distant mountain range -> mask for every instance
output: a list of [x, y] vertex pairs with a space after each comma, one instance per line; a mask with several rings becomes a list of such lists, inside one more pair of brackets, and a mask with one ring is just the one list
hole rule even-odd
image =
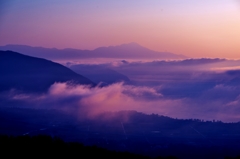
[[57, 63], [47, 60], [39, 58], [32, 57], [20, 54], [15, 52], [9, 51], [0, 51], [0, 91], [4, 91], [12, 89], [22, 90], [26, 91], [37, 92], [46, 91], [50, 86], [56, 82], [66, 82], [70, 81], [78, 84], [95, 85], [95, 83], [85, 77], [74, 72], [68, 68]]
[[69, 49], [71, 48], [59, 50], [61, 49], [52, 48], [34, 47], [23, 45], [12, 45], [0, 46], [0, 50], [10, 50], [22, 53], [23, 54], [41, 58], [45, 58], [51, 60], [58, 60], [65, 59], [63, 60], [72, 59], [93, 58], [111, 58], [132, 59], [183, 59], [187, 58], [187, 57], [183, 55], [179, 55], [167, 52], [159, 52], [151, 50], [147, 48], [143, 47], [136, 43], [131, 43], [127, 44], [124, 44], [117, 46], [101, 47], [94, 50], [87, 50]]

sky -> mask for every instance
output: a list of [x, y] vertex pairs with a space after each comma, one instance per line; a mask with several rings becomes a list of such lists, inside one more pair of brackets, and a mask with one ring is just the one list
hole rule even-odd
[[110, 0], [103, 0], [99, 1], [93, 0], [33, 0], [0, 0], [0, 45], [13, 44], [21, 44], [33, 46], [39, 46], [51, 48], [59, 48], [94, 49], [98, 47], [105, 46], [119, 45], [125, 43], [135, 42], [143, 46], [156, 51], [165, 52], [165, 51], [184, 55], [195, 58], [202, 57], [208, 57], [231, 58], [240, 59], [240, 2], [237, 0], [174, 0], [130, 0], [126, 1]]

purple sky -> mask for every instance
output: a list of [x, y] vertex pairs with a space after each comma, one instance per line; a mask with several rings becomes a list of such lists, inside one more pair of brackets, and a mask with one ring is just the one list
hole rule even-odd
[[183, 54], [190, 57], [210, 57], [233, 58], [240, 58], [240, 43], [240, 5], [238, 0], [201, 0], [197, 1], [187, 0], [135, 0], [127, 1], [105, 0], [101, 1], [87, 0], [33, 0], [8, 0], [1, 1], [0, 14], [0, 45], [13, 44], [23, 44], [33, 46], [64, 48], [93, 49], [102, 46], [118, 45], [124, 43], [135, 42], [141, 45], [156, 51], [166, 51], [178, 54]]

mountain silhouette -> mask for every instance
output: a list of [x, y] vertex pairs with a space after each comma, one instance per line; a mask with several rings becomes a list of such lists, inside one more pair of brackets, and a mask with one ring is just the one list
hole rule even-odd
[[152, 58], [169, 59], [182, 59], [186, 58], [185, 56], [181, 55], [177, 55], [172, 53], [166, 52], [159, 52], [153, 51], [140, 45], [136, 43], [130, 43], [128, 44], [124, 44], [117, 46], [101, 47], [94, 50], [93, 51], [94, 54], [100, 54], [101, 56], [115, 58]]
[[73, 65], [69, 67], [71, 69], [77, 73], [78, 73], [88, 78], [94, 82], [98, 84], [98, 83], [102, 83], [103, 85], [107, 85], [119, 82], [124, 82], [126, 83], [130, 81], [130, 80], [127, 76], [120, 73], [116, 71], [105, 67], [100, 65], [88, 65], [81, 64], [77, 65]]
[[128, 58], [135, 59], [184, 59], [188, 57], [181, 55], [179, 55], [167, 52], [159, 52], [151, 50], [140, 45], [136, 43], [130, 43], [128, 44], [123, 44], [118, 46], [100, 47], [94, 50], [89, 50], [69, 49], [71, 48], [66, 49], [58, 50], [60, 49], [52, 48], [34, 47], [23, 45], [12, 45], [0, 46], [0, 50], [10, 50], [22, 53], [26, 55], [53, 60], [61, 60], [72, 59], [93, 58], [111, 58], [130, 59]]
[[0, 91], [4, 91], [14, 89], [26, 91], [37, 92], [46, 91], [50, 86], [56, 82], [66, 82], [70, 81], [77, 84], [91, 85], [94, 86], [95, 84], [90, 80], [85, 77], [74, 72], [68, 68], [57, 63], [47, 60], [39, 58], [32, 57], [20, 54], [15, 52], [9, 51], [0, 51]]

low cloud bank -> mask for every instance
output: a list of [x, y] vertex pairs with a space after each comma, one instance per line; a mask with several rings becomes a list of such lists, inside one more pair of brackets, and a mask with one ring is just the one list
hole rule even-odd
[[141, 62], [132, 62], [122, 61], [116, 64], [82, 65], [75, 65], [75, 67], [84, 68], [88, 71], [91, 67], [104, 68], [108, 68], [116, 71], [128, 76], [131, 81], [127, 83], [117, 83], [109, 85], [105, 87], [97, 87], [93, 88], [82, 85], [73, 85], [69, 83], [54, 83], [45, 94], [34, 94], [20, 93], [14, 90], [0, 94], [0, 105], [7, 106], [29, 107], [43, 109], [60, 109], [69, 112], [77, 113], [79, 117], [94, 117], [102, 112], [109, 111], [134, 110], [148, 114], [155, 113], [175, 118], [195, 118], [207, 120], [221, 120], [227, 122], [236, 122], [240, 121], [240, 71], [238, 68], [240, 65], [240, 61], [232, 61], [221, 59], [189, 59], [180, 61], [163, 61]]
[[232, 86], [218, 85], [202, 93], [197, 97], [169, 98], [160, 93], [159, 90], [149, 87], [126, 85], [123, 83], [118, 83], [110, 85], [106, 87], [97, 87], [93, 88], [82, 85], [73, 85], [66, 83], [54, 83], [49, 89], [48, 93], [40, 95], [34, 94], [17, 93], [13, 91], [9, 92], [7, 96], [5, 93], [4, 99], [8, 98], [8, 102], [2, 102], [2, 105], [9, 106], [12, 101], [14, 106], [22, 106], [41, 109], [59, 109], [71, 113], [77, 113], [80, 119], [84, 117], [93, 118], [102, 112], [111, 111], [134, 110], [148, 114], [154, 113], [156, 114], [168, 116], [175, 118], [195, 118], [207, 120], [221, 120], [225, 122], [235, 122], [240, 121], [240, 92], [238, 87]]

